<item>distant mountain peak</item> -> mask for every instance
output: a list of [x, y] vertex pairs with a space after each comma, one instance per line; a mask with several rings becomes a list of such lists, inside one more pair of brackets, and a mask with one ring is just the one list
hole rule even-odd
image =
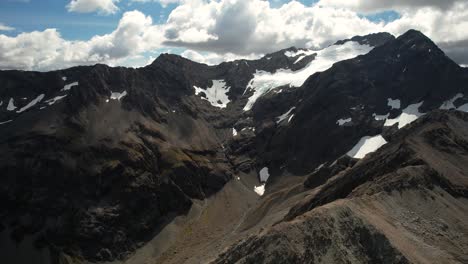
[[391, 40], [394, 40], [395, 38], [392, 34], [385, 32], [382, 32], [378, 33], [374, 33], [366, 35], [360, 36], [355, 36], [349, 39], [341, 40], [337, 41], [334, 45], [342, 45], [346, 43], [346, 42], [353, 41], [357, 42], [362, 45], [366, 45], [365, 44], [376, 47], [384, 44]]

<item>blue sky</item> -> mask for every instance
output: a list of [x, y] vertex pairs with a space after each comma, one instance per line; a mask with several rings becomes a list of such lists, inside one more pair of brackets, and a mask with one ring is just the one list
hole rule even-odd
[[57, 0], [30, 0], [28, 2], [9, 0], [0, 0], [0, 22], [15, 28], [15, 30], [6, 32], [6, 35], [14, 36], [21, 32], [40, 31], [49, 28], [57, 28], [64, 38], [74, 40], [85, 40], [97, 35], [102, 35], [110, 32], [114, 30], [124, 12], [134, 10], [139, 10], [152, 17], [155, 23], [162, 22], [167, 19], [168, 14], [177, 6], [175, 4], [171, 4], [164, 8], [158, 3], [151, 2], [145, 3], [126, 3], [122, 2], [119, 6], [119, 10], [116, 14], [82, 13], [69, 12], [66, 7], [69, 1]]
[[429, 1], [385, 0], [239, 0], [0, 0], [0, 69], [50, 70], [79, 65], [91, 65], [97, 63], [137, 67], [147, 65], [162, 52], [175, 53], [203, 63], [212, 64], [241, 58], [254, 59], [268, 53], [292, 46], [319, 49], [344, 38], [385, 31], [397, 36], [410, 29], [420, 30], [431, 38], [459, 63], [468, 64], [468, 32], [465, 27], [468, 14], [468, 0]]

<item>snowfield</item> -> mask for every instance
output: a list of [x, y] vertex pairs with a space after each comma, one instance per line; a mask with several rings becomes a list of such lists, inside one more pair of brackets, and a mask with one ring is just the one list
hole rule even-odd
[[228, 99], [227, 93], [230, 89], [230, 87], [226, 86], [226, 84], [224, 80], [213, 80], [213, 85], [210, 87], [206, 89], [201, 88], [196, 86], [194, 86], [195, 91], [195, 95], [199, 95], [202, 92], [206, 94], [206, 98], [202, 98], [202, 99], [207, 100], [211, 104], [216, 107], [221, 108], [226, 108], [228, 103], [230, 102], [229, 97]]
[[384, 125], [385, 126], [392, 126], [397, 123], [398, 123], [398, 128], [400, 129], [405, 126], [413, 122], [423, 115], [425, 114], [419, 112], [419, 107], [424, 103], [422, 102], [418, 103], [409, 105], [408, 107], [402, 110], [402, 114], [396, 118], [394, 119], [387, 119]]
[[14, 99], [12, 98], [10, 98], [7, 108], [7, 111], [13, 111], [17, 108], [14, 104]]
[[[361, 45], [356, 42], [350, 41], [342, 45], [333, 45], [321, 50], [317, 51], [308, 50], [306, 51], [301, 50], [296, 53], [291, 52], [284, 54], [287, 56], [293, 57], [301, 55], [311, 55], [315, 53], [317, 54], [314, 60], [302, 69], [297, 71], [293, 71], [288, 69], [278, 69], [275, 73], [271, 73], [263, 71], [257, 71], [247, 86], [246, 91], [250, 90], [254, 91], [253, 95], [249, 98], [247, 103], [244, 108], [244, 112], [250, 110], [258, 98], [267, 93], [271, 90], [277, 87], [287, 85], [291, 87], [301, 87], [307, 78], [317, 72], [324, 71], [331, 67], [334, 63], [368, 53], [373, 47], [366, 45]], [[298, 59], [296, 63], [300, 60]]]
[[347, 155], [354, 158], [361, 159], [365, 157], [368, 153], [370, 153], [374, 152], [387, 143], [387, 141], [380, 135], [379, 135], [371, 137], [369, 136], [362, 137], [359, 142], [347, 153]]
[[57, 96], [51, 99], [45, 101], [48, 105], [52, 105], [56, 103], [57, 101], [61, 100], [67, 96], [68, 95], [64, 95], [62, 96]]
[[0, 121], [0, 125], [6, 124], [11, 122], [14, 120], [9, 120], [1, 122]]
[[340, 126], [342, 126], [346, 124], [347, 123], [351, 122], [352, 120], [352, 118], [348, 118], [346, 119], [341, 119], [337, 120], [336, 124]]
[[267, 182], [268, 179], [270, 175], [269, 174], [268, 168], [266, 167], [265, 167], [261, 169], [259, 173], [260, 177], [260, 181], [263, 182]]
[[259, 173], [261, 185], [259, 186], [254, 186], [254, 190], [259, 196], [263, 196], [263, 195], [265, 191], [265, 186], [267, 181], [270, 176], [269, 172], [267, 167], [265, 167], [261, 169]]
[[439, 108], [445, 110], [456, 109], [455, 105], [454, 104], [455, 101], [460, 98], [463, 98], [463, 94], [459, 93], [458, 93], [451, 99], [444, 102]]
[[388, 98], [388, 103], [386, 104], [392, 108], [390, 109], [400, 109], [401, 105], [401, 101], [398, 99], [392, 100], [394, 99]]
[[121, 93], [117, 92], [111, 92], [111, 94], [110, 99], [114, 100], [118, 100], [119, 101], [128, 94], [127, 93], [126, 91], [125, 91]]
[[259, 196], [263, 196], [263, 195], [265, 191], [265, 184], [263, 184], [259, 186], [254, 186], [254, 190]]
[[19, 113], [20, 113], [25, 111], [34, 106], [38, 103], [43, 99], [45, 95], [43, 94], [40, 95], [25, 106], [21, 108], [21, 109], [16, 112]]
[[80, 85], [79, 84], [78, 82], [74, 82], [66, 85], [65, 85], [61, 91], [67, 91], [71, 89], [72, 87]]

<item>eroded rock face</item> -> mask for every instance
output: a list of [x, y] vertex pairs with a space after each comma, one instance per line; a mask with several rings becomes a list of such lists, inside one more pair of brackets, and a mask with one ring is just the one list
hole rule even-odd
[[409, 263], [407, 259], [391, 245], [387, 238], [368, 223], [359, 218], [353, 211], [345, 207], [336, 208], [333, 205], [303, 216], [293, 223], [281, 223], [262, 234], [247, 239], [243, 242], [224, 253], [213, 263], [341, 263]]

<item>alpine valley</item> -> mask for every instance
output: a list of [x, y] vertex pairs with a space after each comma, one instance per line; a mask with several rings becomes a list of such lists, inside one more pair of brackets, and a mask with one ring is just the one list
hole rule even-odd
[[468, 263], [468, 69], [459, 66], [421, 32], [411, 30], [397, 37], [384, 33], [353, 37], [317, 51], [292, 47], [265, 56], [257, 60], [238, 60], [211, 66], [194, 62], [177, 55], [162, 54], [149, 66], [135, 69], [102, 65], [76, 67], [52, 72], [0, 71], [0, 263], [33, 263], [75, 264], [84, 263], [134, 264], [147, 263]]

